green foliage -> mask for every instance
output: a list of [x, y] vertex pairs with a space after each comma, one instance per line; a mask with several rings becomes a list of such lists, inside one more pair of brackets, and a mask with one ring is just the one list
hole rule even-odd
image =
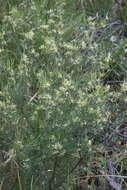
[[[1, 40], [0, 51], [1, 58], [0, 59], [0, 149], [6, 153], [10, 159], [6, 165], [0, 166], [1, 176], [1, 184], [3, 184], [3, 189], [30, 189], [38, 190], [42, 189], [46, 190], [59, 189], [73, 189], [78, 188], [80, 181], [80, 175], [94, 175], [92, 168], [95, 156], [100, 157], [99, 166], [106, 170], [106, 160], [108, 156], [103, 154], [97, 147], [104, 150], [111, 148], [111, 144], [105, 142], [109, 132], [108, 124], [113, 120], [111, 116], [115, 109], [118, 113], [113, 124], [118, 126], [117, 130], [121, 124], [120, 117], [124, 123], [126, 117], [125, 108], [113, 103], [119, 101], [122, 93], [126, 103], [126, 92], [124, 88], [124, 84], [120, 85], [121, 92], [116, 91], [116, 87], [111, 88], [111, 85], [107, 82], [126, 80], [126, 40], [124, 39], [117, 42], [112, 41], [111, 37], [117, 35], [112, 33], [113, 28], [107, 28], [106, 18], [95, 16], [97, 12], [104, 17], [112, 3], [105, 1], [105, 3], [100, 0], [96, 1], [73, 1], [61, 0], [57, 1], [53, 0], [19, 1], [8, 1], [2, 5], [0, 17], [0, 36]], [[111, 141], [113, 148], [116, 140], [113, 133], [113, 137]], [[81, 168], [76, 164], [78, 160], [82, 160]], [[97, 27], [102, 33], [101, 39], [98, 34]], [[94, 182], [90, 184], [92, 188], [96, 186]], [[2, 163], [6, 163], [6, 155], [3, 160]], [[123, 175], [124, 169], [121, 169], [120, 175]]]

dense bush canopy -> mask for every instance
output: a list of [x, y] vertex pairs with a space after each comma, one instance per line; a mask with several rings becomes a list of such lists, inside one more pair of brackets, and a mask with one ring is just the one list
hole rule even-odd
[[[9, 0], [5, 1], [0, 1], [0, 87], [0, 189], [7, 190], [57, 190], [100, 189], [108, 189], [123, 190], [127, 188], [127, 154], [126, 150], [127, 134], [127, 112], [126, 108], [127, 102], [127, 49], [126, 45], [127, 41], [126, 23], [127, 19], [127, 3], [123, 1], [116, 2], [112, 0], [46, 0]], [[120, 13], [118, 18], [112, 16], [112, 12], [116, 9]]]

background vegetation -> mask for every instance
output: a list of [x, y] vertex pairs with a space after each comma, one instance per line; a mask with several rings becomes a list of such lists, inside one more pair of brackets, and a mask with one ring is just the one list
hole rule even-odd
[[[123, 190], [127, 188], [127, 154], [126, 150], [127, 134], [127, 68], [127, 42], [126, 21], [127, 3], [122, 1], [104, 0], [12, 0], [8, 0], [4, 1], [0, 0], [0, 106], [0, 190], [78, 190], [87, 189], [96, 190], [107, 189]], [[117, 18], [111, 13], [115, 11], [118, 13]]]

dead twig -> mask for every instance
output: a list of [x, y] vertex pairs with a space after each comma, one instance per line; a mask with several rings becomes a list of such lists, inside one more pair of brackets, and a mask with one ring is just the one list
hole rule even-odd
[[112, 159], [111, 158], [107, 160], [107, 166], [109, 170], [109, 174], [113, 176], [107, 176], [107, 180], [109, 181], [110, 186], [114, 188], [116, 190], [122, 190], [122, 188], [121, 184], [117, 183], [115, 179], [115, 168], [114, 168]]

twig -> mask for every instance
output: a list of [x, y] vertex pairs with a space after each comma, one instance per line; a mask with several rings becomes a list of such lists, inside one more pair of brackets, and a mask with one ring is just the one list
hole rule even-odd
[[[109, 177], [122, 178], [127, 179], [127, 176], [117, 175], [101, 174], [99, 175], [84, 175], [81, 177], [87, 178], [91, 178], [104, 177]], [[76, 179], [79, 179], [79, 177], [75, 178], [74, 177], [74, 181]], [[103, 173], [102, 170], [101, 173]]]
[[28, 103], [28, 104], [32, 102], [33, 99], [37, 96], [38, 92], [36, 92], [31, 98]]
[[120, 25], [121, 23], [121, 21], [120, 20], [116, 20], [116, 21], [109, 23], [107, 25], [109, 28], [115, 25]]
[[110, 185], [116, 190], [122, 190], [122, 188], [121, 184], [117, 183], [115, 180], [115, 168], [114, 168], [112, 159], [108, 159], [107, 162], [107, 166], [109, 170], [110, 175], [113, 175], [109, 177], [108, 175], [107, 178], [109, 182]]
[[[0, 162], [0, 167], [4, 167], [12, 160], [13, 156], [13, 155], [5, 151], [1, 151], [1, 152], [3, 159], [6, 159], [5, 161], [3, 160], [3, 162]], [[8, 158], [6, 158], [6, 157], [7, 157]]]
[[73, 168], [71, 169], [70, 173], [71, 173], [76, 169], [83, 159], [82, 156], [77, 162]]

